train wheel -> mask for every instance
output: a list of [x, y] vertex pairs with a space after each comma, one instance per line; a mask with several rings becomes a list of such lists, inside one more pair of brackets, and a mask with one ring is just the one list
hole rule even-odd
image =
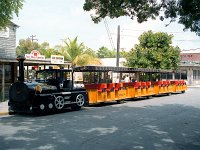
[[55, 99], [54, 104], [56, 108], [60, 110], [61, 109], [64, 107], [64, 98], [61, 96], [57, 96]]
[[39, 107], [41, 111], [44, 111], [45, 109], [45, 105], [44, 104], [40, 104]]
[[85, 99], [83, 94], [78, 94], [76, 97], [75, 103], [76, 101], [76, 103], [71, 106], [72, 110], [77, 110], [81, 109], [81, 108], [84, 104], [85, 103]]
[[8, 114], [11, 115], [15, 114], [15, 112], [10, 105], [8, 108]]
[[166, 94], [169, 96], [170, 96], [173, 94], [171, 93]]
[[124, 103], [124, 100], [117, 100], [117, 104], [120, 104]]
[[153, 98], [152, 95], [151, 96], [147, 96], [147, 99], [152, 99]]
[[32, 108], [32, 110], [33, 114], [40, 115], [42, 115], [46, 113], [47, 108], [46, 108], [45, 104], [40, 102], [37, 108]]
[[78, 94], [76, 97], [76, 102], [77, 106], [81, 106], [80, 107], [84, 105], [85, 99], [83, 95], [84, 94]]

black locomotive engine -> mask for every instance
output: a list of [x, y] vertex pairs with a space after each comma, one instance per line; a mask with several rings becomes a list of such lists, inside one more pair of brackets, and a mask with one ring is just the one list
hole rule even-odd
[[[73, 77], [73, 71], [71, 70], [54, 70], [48, 69], [44, 70], [44, 72], [48, 72], [48, 71], [52, 72], [57, 75], [58, 73], [60, 77], [56, 76], [52, 79], [36, 80], [32, 80], [25, 82], [24, 79], [24, 60], [26, 60], [22, 57], [18, 57], [17, 59], [19, 62], [19, 75], [18, 82], [12, 84], [9, 90], [9, 103], [8, 101], [10, 115], [11, 113], [22, 112], [27, 112], [40, 113], [53, 112], [57, 110], [61, 110], [67, 107], [71, 107], [74, 110], [78, 110], [86, 103], [87, 99], [87, 93], [84, 87], [76, 86], [76, 84], [74, 84]], [[71, 72], [72, 76], [72, 80], [64, 80], [66, 79], [62, 77], [65, 72]]]

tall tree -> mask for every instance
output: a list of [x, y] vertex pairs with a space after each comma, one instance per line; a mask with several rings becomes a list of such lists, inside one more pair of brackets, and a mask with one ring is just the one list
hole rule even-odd
[[44, 42], [39, 45], [40, 46], [38, 50], [39, 50], [42, 55], [45, 55], [45, 58], [51, 58], [51, 55], [58, 55], [59, 53], [55, 48], [51, 48], [48, 42]]
[[154, 33], [151, 31], [147, 31], [149, 32], [144, 32], [139, 38], [139, 44], [135, 45], [135, 46], [126, 56], [127, 61], [126, 65], [130, 67], [148, 68], [163, 69], [177, 69], [180, 62], [180, 48], [178, 47], [174, 47], [171, 45], [173, 36], [166, 33], [160, 32]]
[[17, 56], [18, 55], [31, 54], [29, 53], [33, 50], [39, 50], [40, 46], [38, 42], [32, 42], [30, 38], [26, 38], [28, 39], [23, 39], [19, 40], [19, 44], [16, 49]]
[[50, 58], [52, 56], [50, 55], [57, 54], [58, 54], [58, 51], [54, 50], [56, 49], [50, 48], [50, 47], [48, 42], [44, 42], [40, 44], [39, 43], [34, 41], [34, 42], [29, 38], [25, 39], [21, 39], [19, 42], [19, 45], [17, 46], [16, 51], [17, 55], [21, 55], [30, 54], [32, 50], [38, 50], [43, 56], [44, 54], [46, 58]]
[[86, 49], [84, 53], [89, 55], [95, 58], [97, 57], [97, 55], [94, 50], [90, 49], [92, 48], [87, 48], [86, 46]]
[[[199, 0], [85, 0], [85, 2], [83, 8], [86, 12], [87, 11], [95, 10], [95, 15], [91, 16], [93, 21], [96, 23], [100, 22], [101, 20], [107, 16], [111, 18], [117, 18], [121, 16], [127, 16], [131, 18], [132, 20], [135, 16], [136, 17], [138, 22], [141, 23], [148, 20], [149, 18], [154, 19], [158, 16], [160, 15], [160, 19], [163, 20], [164, 18], [168, 18], [172, 20], [170, 22], [176, 21], [175, 20], [177, 19], [179, 23], [185, 25], [184, 29], [189, 29], [193, 32], [196, 32], [199, 36], [200, 34], [200, 5]], [[164, 15], [162, 15], [163, 13], [164, 11]]]
[[42, 48], [38, 51], [40, 51], [41, 55], [45, 55], [45, 58], [51, 58], [51, 55], [58, 55], [59, 53], [59, 52], [52, 48], [48, 48], [44, 49]]
[[116, 57], [116, 53], [115, 50], [110, 50], [106, 47], [102, 46], [104, 47], [100, 47], [97, 51], [97, 57], [100, 58], [115, 58]]
[[123, 50], [121, 51], [120, 52], [120, 56], [121, 58], [125, 58], [128, 54], [129, 53], [124, 50]]
[[60, 51], [59, 49], [60, 54], [64, 55], [65, 59], [72, 62], [72, 67], [77, 66], [81, 66], [91, 64], [99, 64], [101, 63], [99, 59], [96, 58], [93, 54], [89, 54], [88, 51], [89, 51], [88, 48], [85, 47], [83, 43], [78, 44], [78, 37], [77, 37], [73, 39], [68, 38], [64, 41], [65, 45], [64, 47], [61, 47]]
[[16, 14], [18, 16], [20, 8], [21, 10], [23, 5], [24, 0], [1, 0], [0, 3], [0, 29], [4, 28], [5, 27], [9, 24], [11, 19], [13, 18], [13, 14]]

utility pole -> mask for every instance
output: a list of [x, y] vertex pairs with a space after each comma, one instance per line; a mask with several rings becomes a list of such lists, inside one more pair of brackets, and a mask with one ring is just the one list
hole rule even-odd
[[31, 38], [32, 43], [33, 41], [37, 41], [39, 40], [35, 38], [36, 36], [37, 35], [32, 35], [30, 36]]
[[120, 56], [119, 52], [120, 48], [120, 26], [118, 24], [118, 28], [117, 39], [117, 55], [116, 62], [116, 66], [119, 67], [119, 60]]

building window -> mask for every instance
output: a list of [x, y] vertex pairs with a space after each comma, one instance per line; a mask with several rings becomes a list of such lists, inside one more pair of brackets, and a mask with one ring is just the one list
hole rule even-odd
[[[5, 66], [5, 83], [11, 83], [12, 81], [12, 75], [11, 66], [12, 65], [8, 64], [3, 65]], [[2, 81], [2, 68], [3, 68], [1, 63], [0, 68], [0, 84]]]
[[200, 70], [193, 70], [193, 79], [196, 80], [200, 79]]
[[11, 65], [5, 65], [5, 83], [11, 83], [12, 82], [12, 78]]
[[180, 72], [176, 72], [175, 75], [175, 79], [180, 79], [187, 80], [187, 70], [181, 70]]
[[161, 75], [161, 79], [167, 79], [168, 80], [173, 78], [173, 77], [172, 73], [162, 73]]

